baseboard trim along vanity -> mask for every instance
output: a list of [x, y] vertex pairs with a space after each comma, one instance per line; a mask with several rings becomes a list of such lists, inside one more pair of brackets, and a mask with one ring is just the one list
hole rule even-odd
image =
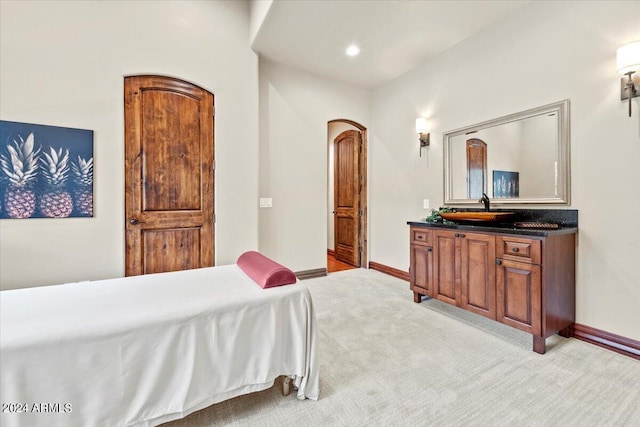
[[533, 336], [533, 351], [544, 355], [546, 350], [545, 339], [557, 333], [569, 338], [575, 321], [575, 263], [577, 227], [577, 210], [561, 211], [568, 213], [568, 221], [557, 221], [558, 210], [551, 213], [556, 216], [555, 229], [522, 228], [509, 224], [477, 224], [460, 223], [453, 225], [436, 224], [424, 222], [407, 222], [410, 227], [410, 284], [416, 304], [421, 302], [423, 296], [437, 299], [529, 333]]

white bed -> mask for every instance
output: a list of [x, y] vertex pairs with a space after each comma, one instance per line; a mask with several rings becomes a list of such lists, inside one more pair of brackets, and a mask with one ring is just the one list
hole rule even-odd
[[292, 377], [299, 398], [317, 399], [319, 392], [315, 316], [309, 291], [301, 283], [268, 289], [259, 288], [236, 264], [195, 270], [0, 292], [0, 399], [3, 405], [0, 421], [1, 426], [151, 426], [183, 417], [192, 412], [233, 397], [271, 387], [278, 376], [285, 375]]

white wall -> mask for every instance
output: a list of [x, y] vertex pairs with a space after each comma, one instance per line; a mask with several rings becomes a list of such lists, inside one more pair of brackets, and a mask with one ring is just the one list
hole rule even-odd
[[263, 22], [267, 15], [273, 3], [273, 0], [250, 0], [249, 3], [250, 7], [249, 34], [250, 43], [253, 43], [253, 41], [259, 32]]
[[2, 59], [0, 66], [0, 107], [1, 119], [94, 130], [95, 184], [95, 217], [91, 219], [38, 220], [0, 220], [0, 278], [2, 289], [44, 285], [79, 280], [115, 277], [124, 275], [124, 205], [123, 78], [127, 75], [150, 73], [180, 77], [214, 93], [216, 108], [215, 130], [216, 182], [216, 263], [232, 263], [242, 251], [257, 248], [257, 159], [258, 67], [257, 56], [249, 49], [248, 2], [213, 2], [191, 1], [136, 2], [86, 1], [1, 1], [0, 6], [0, 47]]
[[259, 217], [259, 250], [296, 271], [312, 270], [326, 267], [327, 230], [327, 198], [328, 178], [327, 123], [331, 120], [342, 118], [355, 121], [366, 127], [369, 121], [370, 93], [366, 90], [332, 82], [277, 64], [260, 59], [260, 180], [259, 187], [260, 197], [272, 197], [274, 207], [261, 209]]
[[[634, 100], [634, 116], [628, 119], [625, 104], [620, 101], [619, 77], [616, 73], [615, 55], [618, 45], [640, 38], [640, 2], [584, 1], [532, 2], [489, 28], [457, 45], [434, 60], [375, 90], [372, 103], [370, 191], [371, 260], [407, 271], [409, 263], [409, 233], [405, 221], [422, 217], [421, 200], [427, 196], [436, 208], [443, 200], [442, 134], [446, 131], [569, 98], [571, 102], [572, 209], [579, 209], [580, 226], [577, 267], [577, 322], [634, 339], [640, 339], [640, 277], [637, 266], [640, 255], [640, 229], [637, 224], [640, 208], [638, 162], [640, 158], [640, 110], [638, 101]], [[420, 115], [430, 118], [432, 140], [428, 156], [419, 158], [413, 122]]]

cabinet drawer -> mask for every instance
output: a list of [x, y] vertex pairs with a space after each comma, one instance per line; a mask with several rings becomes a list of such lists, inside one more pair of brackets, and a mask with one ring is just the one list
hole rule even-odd
[[534, 264], [541, 264], [541, 241], [539, 240], [511, 237], [506, 237], [502, 236], [497, 238], [497, 253], [498, 257], [509, 260]]
[[431, 245], [430, 238], [430, 233], [428, 230], [420, 228], [411, 228], [411, 244], [427, 245]]

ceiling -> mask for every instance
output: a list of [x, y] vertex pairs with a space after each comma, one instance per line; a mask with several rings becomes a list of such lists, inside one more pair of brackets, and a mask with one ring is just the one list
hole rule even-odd
[[[252, 44], [252, 48], [262, 57], [334, 80], [371, 88], [397, 77], [490, 25], [531, 1], [501, 0], [494, 1], [474, 0], [469, 1], [383, 0], [274, 0]], [[361, 48], [360, 56], [352, 57], [345, 56], [344, 50], [353, 42]]]

